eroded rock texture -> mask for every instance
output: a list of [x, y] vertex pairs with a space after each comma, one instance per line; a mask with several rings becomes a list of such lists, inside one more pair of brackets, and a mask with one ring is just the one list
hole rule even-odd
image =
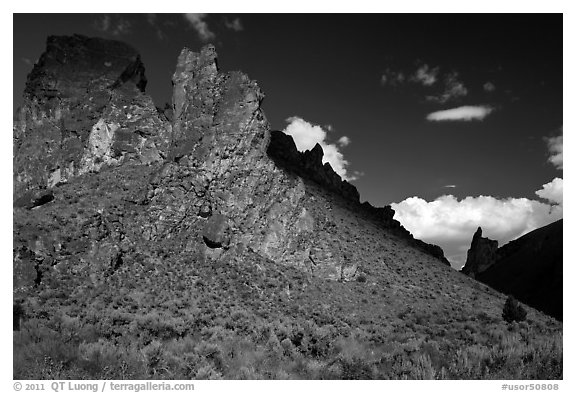
[[129, 160], [144, 164], [150, 164], [162, 160], [166, 153], [170, 125], [160, 119], [151, 98], [144, 93], [146, 82], [143, 65], [137, 52], [125, 43], [75, 35], [71, 37], [49, 37], [45, 51], [29, 75], [24, 95], [24, 102], [18, 113], [13, 132], [14, 166], [14, 193], [17, 197], [27, 190], [49, 188], [82, 174], [97, 171], [106, 165], [118, 165]]
[[135, 51], [122, 43], [78, 36], [49, 38], [46, 51], [29, 77], [24, 105], [14, 129], [14, 170], [15, 182], [14, 255], [16, 292], [57, 281], [86, 279], [95, 284], [123, 269], [138, 277], [169, 263], [178, 266], [211, 261], [238, 263], [255, 256], [293, 267], [327, 279], [348, 281], [357, 277], [364, 263], [373, 263], [379, 237], [410, 246], [446, 262], [441, 249], [414, 239], [395, 219], [391, 207], [377, 208], [359, 202], [358, 191], [322, 162], [323, 151], [319, 146], [305, 153], [298, 152], [291, 137], [271, 130], [261, 107], [264, 96], [257, 84], [241, 72], [219, 73], [215, 48], [209, 45], [197, 53], [185, 48], [180, 54], [173, 78], [173, 105], [159, 113], [143, 91], [145, 84], [144, 67]]
[[[173, 245], [198, 254], [199, 258], [241, 258], [244, 252], [249, 250], [281, 263], [308, 268], [311, 253], [331, 248], [327, 241], [314, 234], [319, 230], [317, 220], [306, 206], [306, 187], [302, 179], [279, 168], [269, 157], [267, 153], [270, 137], [269, 125], [260, 107], [264, 96], [257, 84], [240, 72], [219, 73], [214, 48], [207, 45], [199, 54], [184, 48], [180, 56], [173, 79], [174, 85], [173, 105], [174, 109], [173, 135], [169, 155], [171, 159], [154, 177], [146, 194], [150, 218], [144, 226], [144, 236], [155, 241], [159, 239], [178, 239]], [[346, 260], [338, 251], [320, 255], [316, 262], [326, 277], [350, 279], [355, 272], [341, 274]], [[190, 236], [190, 230], [201, 227], [202, 237]]]

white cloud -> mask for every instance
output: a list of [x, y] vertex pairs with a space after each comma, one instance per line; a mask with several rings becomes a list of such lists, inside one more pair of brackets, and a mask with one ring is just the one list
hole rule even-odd
[[535, 192], [535, 194], [544, 199], [557, 204], [563, 204], [563, 178], [555, 178], [550, 182], [543, 185], [542, 189]]
[[434, 112], [427, 115], [427, 120], [432, 121], [463, 121], [482, 120], [492, 112], [493, 108], [486, 106], [461, 106], [461, 107], [445, 110]]
[[209, 29], [208, 25], [204, 19], [207, 17], [207, 14], [201, 13], [187, 13], [183, 16], [189, 23], [194, 30], [198, 33], [199, 38], [203, 41], [207, 41], [211, 39], [215, 38], [215, 34]]
[[563, 169], [563, 135], [555, 137], [547, 138], [547, 142], [550, 154], [551, 154], [548, 160], [550, 162], [554, 165], [561, 170]]
[[344, 136], [340, 138], [337, 144], [330, 143], [326, 140], [327, 132], [320, 126], [312, 124], [299, 117], [294, 116], [287, 119], [288, 124], [283, 131], [286, 134], [291, 135], [299, 151], [304, 151], [313, 149], [318, 142], [324, 151], [323, 163], [329, 162], [335, 172], [339, 174], [344, 180], [355, 180], [357, 177], [348, 175], [347, 170], [348, 162], [344, 157], [339, 148], [347, 145], [341, 143], [344, 141], [350, 142], [349, 138]]
[[467, 197], [461, 200], [451, 195], [444, 195], [430, 202], [418, 197], [412, 197], [391, 205], [396, 212], [394, 218], [401, 222], [415, 237], [430, 243], [437, 244], [443, 248], [448, 259], [452, 261], [453, 266], [458, 269], [464, 264], [466, 256], [472, 237], [478, 226], [482, 227], [484, 235], [499, 241], [500, 246], [528, 232], [562, 218], [563, 210], [562, 205], [552, 205], [538, 201], [525, 198], [515, 198], [499, 199], [489, 196]]
[[238, 17], [231, 21], [230, 21], [227, 19], [225, 19], [225, 25], [227, 28], [232, 30], [238, 32], [243, 30], [243, 26], [240, 19]]
[[341, 146], [343, 147], [348, 146], [351, 142], [350, 138], [346, 136], [342, 136], [338, 141], [337, 143]]
[[455, 188], [458, 186], [451, 184], [450, 185], [446, 185], [443, 187], [448, 188]]
[[[467, 197], [461, 200], [452, 195], [444, 195], [430, 202], [418, 197], [412, 197], [391, 205], [396, 212], [394, 218], [401, 222], [415, 237], [442, 247], [446, 256], [455, 268], [460, 269], [465, 262], [472, 237], [478, 226], [482, 227], [484, 236], [497, 240], [501, 246], [533, 230], [563, 218], [563, 179], [557, 177], [534, 193], [547, 202], [523, 198], [512, 198], [500, 199], [490, 196]], [[550, 161], [562, 169], [562, 136], [546, 139], [551, 154]], [[455, 188], [455, 184], [444, 187]]]
[[487, 82], [483, 85], [483, 89], [487, 92], [491, 92], [495, 91], [496, 87], [492, 82]]
[[430, 68], [426, 63], [418, 68], [414, 74], [410, 79], [415, 82], [421, 84], [425, 86], [430, 86], [434, 85], [437, 80], [437, 78], [439, 71], [439, 67]]

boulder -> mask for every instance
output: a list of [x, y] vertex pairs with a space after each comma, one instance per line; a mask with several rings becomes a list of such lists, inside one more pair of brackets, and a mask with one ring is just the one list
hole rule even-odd
[[209, 218], [204, 227], [203, 234], [203, 239], [206, 245], [210, 248], [220, 248], [229, 246], [230, 241], [228, 233], [229, 226], [227, 222], [227, 218], [221, 214], [215, 214]]

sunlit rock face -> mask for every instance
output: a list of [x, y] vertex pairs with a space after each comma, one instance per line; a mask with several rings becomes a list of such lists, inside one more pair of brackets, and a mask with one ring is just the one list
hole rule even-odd
[[256, 82], [241, 72], [219, 72], [215, 48], [209, 44], [197, 53], [186, 48], [181, 51], [172, 80], [173, 90], [172, 105], [160, 114], [144, 91], [145, 83], [144, 68], [136, 52], [127, 45], [113, 41], [76, 36], [49, 38], [47, 48], [29, 77], [23, 106], [14, 131], [15, 220], [14, 257], [17, 271], [24, 272], [17, 282], [20, 291], [71, 273], [95, 282], [121, 269], [139, 269], [169, 263], [221, 262], [240, 263], [256, 255], [283, 265], [289, 265], [326, 279], [346, 281], [355, 279], [365, 263], [373, 263], [374, 254], [358, 252], [389, 235], [447, 263], [440, 248], [416, 240], [393, 217], [395, 212], [390, 207], [378, 208], [360, 202], [356, 188], [339, 177], [328, 164], [322, 164], [323, 152], [320, 145], [308, 152], [298, 153], [291, 137], [271, 130], [261, 106], [264, 95]]
[[[311, 247], [310, 240], [314, 227], [314, 219], [305, 208], [305, 185], [299, 177], [288, 174], [274, 164], [267, 154], [270, 137], [269, 125], [260, 106], [264, 96], [257, 84], [241, 72], [219, 73], [215, 48], [207, 45], [198, 53], [185, 49], [180, 54], [173, 78], [173, 133], [169, 154], [170, 160], [155, 176], [147, 193], [151, 217], [143, 235], [153, 240], [159, 237], [181, 238], [179, 245], [203, 258], [240, 258], [245, 251], [257, 252], [273, 260], [306, 268], [310, 262], [307, 256]], [[189, 236], [190, 228], [201, 228], [202, 236]], [[334, 259], [329, 263], [337, 264]]]
[[18, 112], [13, 131], [14, 169], [14, 192], [16, 196], [27, 190], [53, 187], [84, 173], [99, 171], [102, 167], [119, 165], [127, 161], [136, 161], [145, 165], [161, 161], [166, 153], [170, 124], [161, 120], [151, 98], [145, 94], [146, 80], [143, 65], [137, 52], [130, 46], [120, 42], [76, 35], [71, 37], [49, 37], [45, 51], [29, 74], [24, 95], [24, 103]]

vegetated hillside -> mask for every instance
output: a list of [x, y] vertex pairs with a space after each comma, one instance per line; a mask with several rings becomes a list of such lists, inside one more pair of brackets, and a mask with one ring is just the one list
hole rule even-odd
[[484, 271], [476, 275], [477, 279], [504, 293], [511, 294], [523, 302], [562, 321], [563, 293], [563, 219], [553, 223], [533, 231], [505, 245], [498, 250], [496, 262]]
[[[315, 147], [307, 169], [278, 155], [278, 145], [259, 106], [263, 97], [256, 84], [240, 73], [219, 74], [214, 49], [208, 45], [199, 53], [183, 50], [174, 73], [173, 109], [162, 113], [151, 111], [132, 61], [117, 76], [94, 70], [90, 78], [100, 84], [88, 92], [110, 98], [94, 108], [43, 78], [60, 76], [60, 62], [32, 74], [28, 83], [51, 87], [26, 98], [20, 120], [15, 124], [14, 293], [14, 379], [280, 378], [383, 379], [447, 378], [562, 379], [562, 324], [530, 308], [525, 322], [508, 324], [502, 320], [503, 295], [445, 265], [440, 249], [416, 240], [392, 218], [393, 210], [360, 204], [355, 191], [321, 163], [322, 153]], [[89, 39], [77, 36], [50, 38], [46, 58], [59, 58], [58, 49], [71, 44], [92, 47]], [[50, 147], [36, 157], [18, 158], [43, 143]], [[84, 81], [75, 70], [66, 69], [63, 77], [73, 80]], [[90, 121], [77, 121], [83, 106]], [[142, 146], [149, 154], [142, 160]], [[97, 42], [100, 53], [106, 43]]]

